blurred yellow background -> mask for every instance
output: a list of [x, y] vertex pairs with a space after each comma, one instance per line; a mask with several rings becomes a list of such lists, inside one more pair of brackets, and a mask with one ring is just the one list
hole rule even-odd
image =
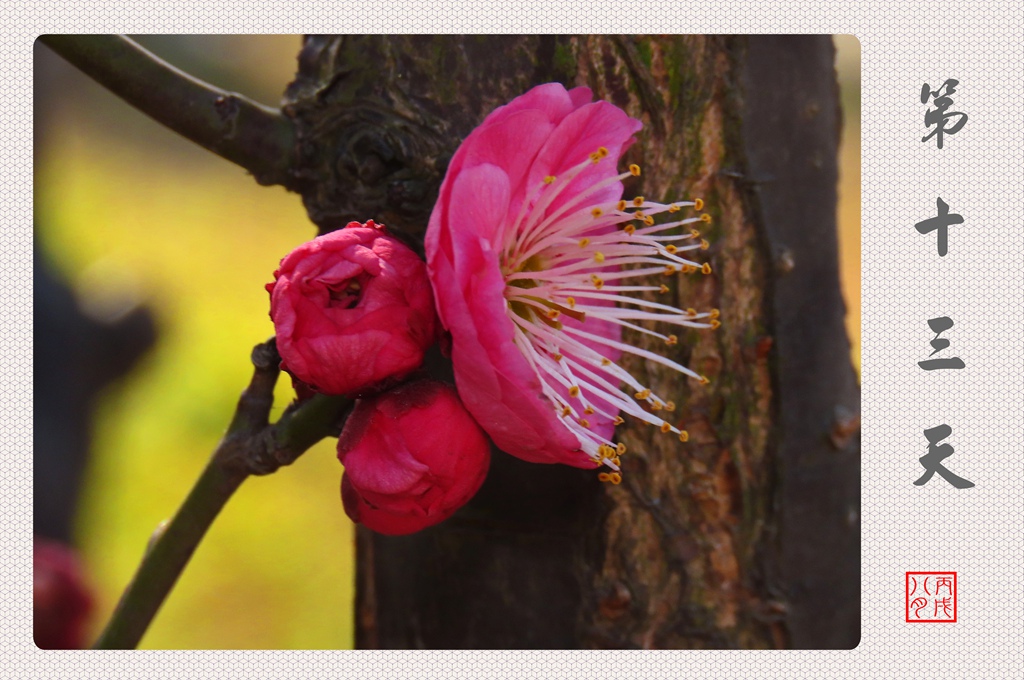
[[[44, 129], [37, 131], [35, 187], [38, 243], [93, 314], [111, 314], [135, 298], [151, 308], [158, 324], [158, 343], [127, 380], [103, 395], [75, 535], [100, 598], [94, 624], [98, 633], [135, 569], [151, 532], [178, 507], [214, 448], [252, 371], [247, 358], [253, 345], [273, 335], [265, 288], [281, 256], [316, 234], [296, 194], [259, 186], [240, 169], [153, 123], [37, 45], [37, 71], [54, 80], [66, 96], [50, 98]], [[150, 649], [344, 649], [353, 646], [353, 530], [339, 499], [340, 468], [330, 440], [307, 452], [297, 463], [269, 477], [248, 479], [214, 524], [141, 644]], [[138, 37], [141, 44], [195, 75], [273, 106], [293, 76], [300, 39], [295, 36]], [[837, 37], [845, 117], [841, 165], [840, 241], [843, 277], [855, 363], [859, 367], [859, 262], [860, 258], [859, 143], [859, 46], [853, 37]], [[291, 399], [287, 379], [278, 386], [275, 414]]]
[[[60, 99], [36, 158], [36, 209], [41, 246], [91, 308], [102, 314], [134, 295], [156, 313], [158, 343], [127, 380], [103, 397], [75, 533], [100, 598], [95, 624], [100, 628], [135, 569], [149, 536], [159, 522], [174, 513], [216, 445], [251, 374], [250, 349], [273, 335], [265, 286], [283, 254], [316, 235], [298, 196], [277, 187], [259, 187], [245, 172], [150, 121], [74, 71], [65, 76], [74, 96]], [[218, 518], [141, 644], [145, 648], [344, 648], [353, 646], [353, 528], [340, 505], [341, 468], [330, 440], [309, 451], [294, 464], [269, 477], [249, 479]], [[296, 36], [139, 39], [145, 46], [200, 77], [274, 105], [293, 75], [300, 39]], [[287, 378], [278, 385], [275, 414], [291, 399]]]
[[851, 343], [851, 352], [854, 364], [859, 376], [861, 364], [861, 163], [861, 129], [860, 125], [861, 91], [860, 44], [856, 37], [849, 35], [838, 35], [833, 38], [837, 49], [836, 63], [837, 75], [840, 87], [843, 118], [843, 127], [840, 145], [838, 225], [841, 285], [847, 306], [847, 328]]

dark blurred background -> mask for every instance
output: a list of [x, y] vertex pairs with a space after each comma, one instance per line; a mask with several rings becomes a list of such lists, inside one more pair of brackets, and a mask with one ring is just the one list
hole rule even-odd
[[[281, 256], [316, 233], [298, 198], [277, 187], [259, 187], [244, 171], [164, 129], [114, 97], [37, 42], [35, 50], [36, 379], [35, 473], [37, 531], [70, 541], [79, 548], [99, 602], [93, 626], [97, 633], [134, 571], [151, 532], [178, 507], [217, 442], [250, 375], [249, 351], [272, 334], [265, 289]], [[144, 639], [142, 647], [170, 649], [344, 648], [353, 646], [353, 532], [337, 493], [341, 474], [331, 440], [309, 451], [294, 465], [268, 477], [248, 480], [214, 525]], [[299, 36], [132, 36], [145, 47], [194, 76], [274, 106], [294, 72]], [[836, 36], [837, 61], [844, 111], [839, 217], [842, 272], [855, 367], [860, 365], [860, 96], [859, 45], [854, 37]], [[291, 397], [285, 380], [277, 391], [277, 413]], [[81, 422], [73, 421], [74, 403], [85, 408]]]

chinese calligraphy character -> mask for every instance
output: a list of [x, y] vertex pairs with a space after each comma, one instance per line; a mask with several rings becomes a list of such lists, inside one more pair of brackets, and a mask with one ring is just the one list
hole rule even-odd
[[[963, 127], [967, 120], [967, 114], [962, 112], [946, 112], [953, 102], [951, 97], [960, 81], [948, 78], [938, 90], [932, 91], [926, 82], [922, 88], [921, 93], [921, 104], [927, 104], [929, 99], [934, 98], [935, 108], [929, 108], [925, 115], [925, 127], [937, 126], [932, 132], [921, 139], [923, 143], [935, 136], [939, 150], [943, 147], [943, 134], [953, 135]], [[947, 126], [951, 118], [956, 118], [955, 122]]]
[[917, 231], [922, 234], [927, 234], [933, 231], [938, 231], [937, 239], [939, 256], [945, 256], [948, 251], [948, 226], [955, 224], [960, 224], [965, 221], [960, 214], [949, 214], [949, 205], [940, 198], [937, 198], [937, 205], [938, 215], [915, 224]]
[[953, 596], [953, 585], [952, 578], [948, 576], [940, 576], [936, 578], [936, 595], [938, 595], [939, 590], [945, 586], [948, 595]]
[[948, 425], [943, 424], [936, 427], [925, 430], [924, 435], [929, 440], [928, 453], [918, 459], [926, 471], [914, 484], [920, 486], [925, 485], [936, 472], [954, 487], [960, 489], [974, 487], [973, 483], [952, 473], [941, 462], [954, 453], [954, 448], [948, 444], [937, 445], [951, 434], [952, 430]]
[[[949, 317], [938, 317], [928, 321], [929, 328], [935, 333], [935, 337], [930, 342], [933, 349], [931, 356], [949, 347], [950, 341], [940, 337], [943, 332], [952, 328], [953, 323]], [[931, 359], [919, 362], [919, 366], [925, 370], [950, 369], [965, 369], [965, 363], [958, 357]]]
[[951, 611], [952, 601], [950, 597], [946, 597], [944, 598], [938, 598], [935, 600], [933, 618], [939, 618], [940, 607], [942, 610], [942, 618], [952, 618], [952, 609]]
[[909, 609], [913, 610], [913, 617], [917, 619], [921, 618], [920, 611], [927, 606], [928, 600], [923, 597], [918, 597], [909, 603]]

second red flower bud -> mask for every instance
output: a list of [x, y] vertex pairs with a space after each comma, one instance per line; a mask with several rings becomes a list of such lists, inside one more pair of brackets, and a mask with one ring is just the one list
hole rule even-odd
[[358, 401], [338, 440], [338, 457], [345, 467], [341, 490], [345, 510], [352, 520], [382, 534], [396, 535], [411, 533], [445, 520], [472, 498], [484, 481], [490, 461], [490, 449], [487, 437], [466, 410], [452, 387], [434, 380], [416, 380], [374, 397]]

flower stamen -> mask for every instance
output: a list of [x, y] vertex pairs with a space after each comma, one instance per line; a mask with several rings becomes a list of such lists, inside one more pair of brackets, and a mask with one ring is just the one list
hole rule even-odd
[[701, 211], [704, 201], [660, 203], [641, 197], [604, 203], [586, 202], [588, 196], [627, 177], [641, 175], [639, 166], [631, 165], [628, 172], [607, 177], [578, 192], [552, 211], [551, 206], [582, 172], [610, 154], [601, 146], [581, 163], [557, 175], [548, 175], [525, 203], [511, 229], [503, 231], [507, 312], [515, 323], [515, 342], [540, 378], [542, 393], [549, 399], [559, 420], [579, 439], [581, 449], [593, 461], [614, 471], [599, 473], [600, 480], [620, 484], [619, 459], [626, 447], [603, 436], [599, 424], [621, 425], [628, 415], [687, 441], [688, 433], [655, 414], [675, 411], [675, 404], [654, 394], [620, 366], [599, 353], [602, 347], [651, 361], [705, 384], [707, 379], [675, 361], [621, 341], [586, 322], [592, 319], [659, 338], [668, 346], [678, 345], [679, 337], [645, 328], [646, 323], [659, 322], [690, 328], [717, 328], [719, 311], [700, 313], [648, 300], [635, 293], [669, 293], [669, 285], [629, 285], [624, 281], [660, 273], [670, 276], [682, 272], [710, 272], [710, 265], [688, 259], [682, 255], [711, 247], [691, 225], [711, 220], [707, 214], [659, 223], [656, 215], [679, 213], [685, 206]]

